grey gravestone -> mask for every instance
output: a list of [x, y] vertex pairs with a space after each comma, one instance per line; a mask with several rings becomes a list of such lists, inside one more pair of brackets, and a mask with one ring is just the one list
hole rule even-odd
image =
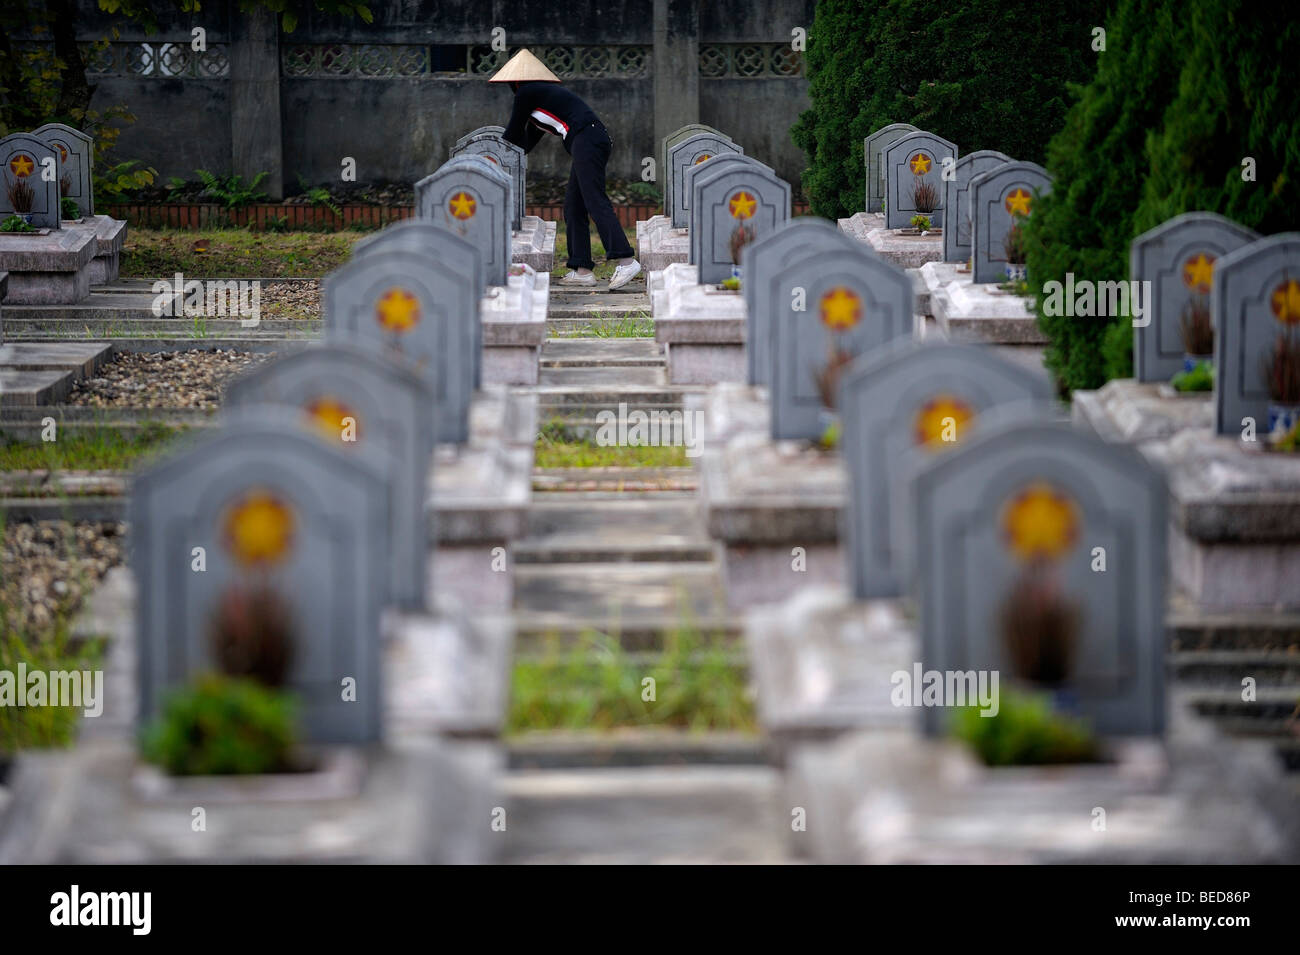
[[684, 125], [662, 140], [656, 179], [660, 183], [664, 201], [664, 215], [672, 216], [672, 178], [670, 171], [669, 149], [677, 143], [699, 133], [708, 133], [730, 142], [730, 137], [709, 125], [696, 123]]
[[1043, 167], [1031, 162], [1013, 161], [976, 176], [971, 180], [969, 198], [971, 213], [972, 281], [978, 283], [1002, 282], [1007, 280], [1005, 268], [1007, 260], [1004, 242], [1013, 222], [1013, 217], [1027, 217], [1031, 214], [1036, 195], [1047, 195], [1051, 190], [1051, 177]]
[[511, 177], [514, 199], [512, 229], [520, 230], [525, 210], [525, 200], [527, 157], [522, 148], [501, 138], [497, 135], [480, 134], [471, 137], [468, 141], [453, 148], [452, 157], [466, 153], [479, 155], [501, 167]]
[[943, 200], [947, 220], [943, 232], [943, 262], [967, 262], [971, 256], [971, 222], [969, 204], [970, 183], [974, 176], [993, 170], [1002, 164], [1012, 162], [1011, 158], [1000, 152], [992, 150], [981, 150], [959, 157], [953, 168], [953, 178], [943, 180]]
[[33, 131], [33, 135], [54, 146], [59, 153], [60, 191], [62, 196], [62, 184], [65, 179], [68, 185], [67, 196], [76, 200], [82, 217], [94, 216], [92, 179], [93, 163], [93, 139], [88, 135], [74, 128], [58, 123], [48, 123]]
[[853, 249], [860, 245], [827, 220], [815, 217], [799, 217], [748, 244], [742, 252], [742, 265], [747, 278], [741, 285], [746, 308], [746, 353], [748, 380], [751, 385], [769, 386], [772, 372], [772, 341], [777, 320], [789, 312], [792, 304], [792, 289], [778, 285], [776, 278], [792, 263], [838, 250]]
[[[839, 249], [795, 261], [774, 275], [778, 289], [803, 289], [800, 303], [788, 299], [784, 308], [775, 314], [772, 354], [773, 369], [770, 381], [773, 439], [817, 439], [825, 430], [823, 397], [817, 382], [834, 354], [857, 356], [896, 338], [912, 335], [915, 291], [905, 270], [855, 243], [855, 247]], [[791, 307], [802, 303], [802, 310]]]
[[1282, 335], [1288, 335], [1293, 342], [1300, 337], [1300, 233], [1292, 232], [1262, 238], [1223, 256], [1215, 263], [1212, 296], [1212, 314], [1216, 332], [1215, 351], [1216, 375], [1215, 385], [1216, 427], [1217, 434], [1242, 434], [1245, 417], [1254, 418], [1257, 439], [1267, 430], [1269, 398], [1261, 364]]
[[367, 254], [353, 259], [323, 279], [321, 299], [328, 339], [340, 333], [382, 353], [396, 352], [415, 364], [434, 392], [434, 434], [439, 442], [462, 443], [468, 439], [468, 410], [474, 385], [481, 332], [479, 315], [480, 297], [471, 272], [463, 268], [464, 250], [446, 248], [466, 241], [445, 231], [438, 244], [422, 244], [417, 248], [390, 247], [381, 254]]
[[850, 485], [849, 505], [842, 514], [852, 588], [857, 599], [896, 596], [902, 588], [894, 537], [898, 529], [893, 517], [905, 502], [893, 496], [912, 450], [925, 457], [945, 453], [964, 441], [977, 418], [996, 406], [1025, 401], [1049, 402], [1054, 389], [1047, 375], [1008, 361], [987, 348], [962, 344], [922, 344], [900, 338], [865, 353], [853, 363], [841, 384], [839, 403], [842, 423], [841, 446]]
[[733, 265], [730, 243], [733, 232], [741, 228], [751, 231], [755, 239], [782, 226], [790, 217], [790, 187], [773, 172], [757, 162], [750, 161], [744, 164], [729, 164], [707, 174], [701, 173], [693, 179], [693, 222], [697, 227], [690, 230], [689, 261], [698, 266], [700, 284], [715, 284], [730, 276]]
[[866, 202], [865, 211], [871, 213], [883, 211], [885, 191], [885, 180], [882, 162], [882, 152], [885, 147], [905, 135], [919, 131], [915, 126], [905, 123], [893, 123], [875, 131], [864, 139], [864, 162], [866, 169]]
[[[288, 409], [260, 407], [256, 416], [232, 422], [198, 444], [159, 463], [134, 480], [129, 504], [132, 535], [132, 562], [138, 589], [139, 716], [145, 721], [157, 716], [167, 691], [216, 666], [210, 632], [216, 612], [232, 600], [232, 589], [268, 588], [287, 608], [294, 638], [287, 688], [297, 695], [305, 739], [318, 743], [368, 743], [381, 738], [381, 652], [379, 624], [387, 570], [388, 487], [382, 475], [362, 456], [343, 454], [306, 433]], [[344, 700], [344, 680], [355, 680], [355, 701]], [[193, 569], [201, 547], [205, 569]]]
[[411, 367], [354, 345], [333, 341], [281, 357], [233, 381], [227, 388], [227, 402], [232, 408], [259, 404], [279, 404], [301, 409], [304, 428], [348, 455], [361, 455], [381, 469], [390, 483], [392, 504], [389, 531], [388, 594], [393, 604], [406, 610], [424, 609], [427, 578], [428, 530], [425, 505], [434, 440], [430, 411], [435, 403], [430, 385]]
[[[22, 181], [33, 191], [31, 226], [35, 228], [59, 229], [61, 220], [59, 186], [59, 176], [62, 170], [57, 161], [58, 153], [53, 145], [30, 133], [15, 133], [0, 139], [0, 178], [4, 179], [0, 187], [0, 219], [16, 211], [7, 195], [8, 187]], [[45, 169], [53, 169], [53, 175], [46, 174]]]
[[689, 197], [693, 192], [695, 182], [705, 176], [710, 176], [722, 169], [732, 166], [742, 166], [747, 165], [761, 168], [775, 175], [774, 169], [750, 157], [736, 153], [727, 155], [715, 156], [706, 162], [687, 167], [683, 175], [684, 202], [687, 206], [686, 219], [686, 228], [697, 229], [698, 223], [695, 213], [690, 207]]
[[1185, 310], [1200, 297], [1208, 308], [1213, 284], [1213, 266], [1217, 259], [1257, 239], [1258, 234], [1215, 213], [1191, 212], [1173, 218], [1133, 239], [1130, 252], [1131, 279], [1151, 282], [1147, 313], [1148, 325], [1134, 328], [1134, 366], [1136, 379], [1143, 382], [1166, 381], [1182, 370], [1185, 351], [1181, 334], [1181, 320]]
[[[1165, 582], [1168, 493], [1163, 476], [1132, 447], [1111, 444], [1060, 423], [1022, 420], [982, 427], [956, 449], [935, 458], [913, 478], [910, 514], [915, 525], [922, 667], [942, 672], [999, 671], [1001, 692], [1018, 675], [1002, 622], [1015, 589], [1026, 588], [1017, 603], [1048, 613], [1052, 592], [1058, 593], [1076, 627], [1064, 687], [1076, 699], [1079, 712], [1102, 734], [1156, 734], [1164, 725]], [[922, 720], [927, 732], [937, 733], [945, 721], [942, 708], [922, 707]], [[1014, 615], [1024, 630], [1034, 615], [1023, 610]]]
[[687, 228], [689, 205], [693, 198], [687, 191], [685, 181], [686, 169], [696, 165], [706, 163], [714, 157], [731, 154], [743, 155], [744, 149], [724, 136], [708, 133], [697, 133], [672, 145], [668, 154], [668, 171], [672, 184], [672, 198], [671, 215], [673, 228]]
[[469, 241], [479, 249], [483, 256], [487, 285], [505, 286], [511, 252], [513, 199], [511, 181], [505, 171], [479, 156], [460, 155], [447, 163], [415, 185], [417, 217], [430, 221]]
[[455, 144], [455, 147], [460, 147], [475, 137], [483, 135], [494, 135], [499, 136], [504, 133], [506, 127], [495, 125], [489, 125], [476, 128], [458, 139]]
[[[943, 189], [942, 173], [945, 161], [955, 162], [958, 154], [956, 145], [929, 132], [918, 131], [909, 133], [885, 146], [881, 155], [882, 170], [885, 177], [886, 228], [893, 229], [909, 227], [911, 218], [918, 214], [928, 215], [934, 227], [944, 226]], [[914, 200], [914, 189], [923, 184], [932, 186], [936, 192], [937, 208], [927, 213], [918, 213]]]
[[[454, 236], [449, 239], [448, 231], [427, 220], [407, 219], [389, 225], [374, 235], [361, 240], [353, 247], [352, 258], [383, 256], [395, 250], [406, 250], [420, 255], [428, 253], [436, 255], [442, 263], [452, 267], [456, 274], [470, 277], [472, 287], [480, 290], [480, 296], [487, 290], [483, 257], [479, 250], [467, 241]], [[482, 346], [483, 329], [481, 321], [473, 324], [474, 344], [474, 388], [481, 388]]]

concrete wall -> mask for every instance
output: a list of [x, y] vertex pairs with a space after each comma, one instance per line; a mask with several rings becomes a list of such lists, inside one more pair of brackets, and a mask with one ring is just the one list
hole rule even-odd
[[[98, 10], [95, 0], [77, 0], [79, 35], [86, 41], [104, 35], [113, 23], [120, 28], [119, 55], [140, 43], [189, 43], [191, 27], [203, 26], [210, 46], [226, 53], [232, 66], [217, 78], [130, 75], [123, 67], [95, 77], [94, 109], [123, 102], [138, 118], [119, 139], [118, 158], [139, 158], [166, 177], [194, 178], [194, 168], [250, 175], [265, 168], [292, 193], [300, 175], [312, 183], [337, 179], [344, 156], [356, 159], [358, 181], [414, 181], [443, 163], [454, 140], [474, 126], [506, 122], [511, 102], [510, 92], [489, 84], [483, 74], [382, 76], [285, 75], [275, 49], [228, 0], [206, 0], [199, 15], [165, 10], [157, 33], [150, 35]], [[321, 43], [488, 46], [495, 26], [505, 28], [507, 45], [643, 46], [651, 52], [650, 65], [642, 75], [567, 79], [565, 83], [594, 105], [616, 140], [609, 173], [618, 178], [640, 178], [642, 157], [658, 155], [658, 138], [685, 122], [702, 121], [728, 132], [752, 154], [796, 184], [805, 161], [789, 139], [789, 127], [807, 105], [807, 81], [801, 76], [707, 76], [700, 73], [697, 53], [704, 44], [788, 44], [793, 26], [810, 27], [815, 0], [602, 0], [598, 3], [520, 4], [513, 0], [373, 0], [374, 23], [309, 12], [292, 34], [278, 33], [278, 48]], [[530, 173], [539, 176], [567, 176], [569, 161], [558, 141], [547, 139], [530, 155]]]

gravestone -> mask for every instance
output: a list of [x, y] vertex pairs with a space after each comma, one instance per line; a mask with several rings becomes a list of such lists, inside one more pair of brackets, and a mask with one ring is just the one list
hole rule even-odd
[[790, 218], [791, 188], [773, 172], [757, 162], [750, 161], [743, 164], [727, 164], [708, 174], [697, 174], [693, 181], [693, 221], [696, 227], [691, 230], [689, 262], [698, 266], [700, 284], [715, 284], [730, 276], [733, 265], [730, 243], [735, 230], [744, 229], [756, 239], [783, 225]]
[[[822, 390], [835, 394], [832, 366], [839, 357], [846, 361], [896, 338], [911, 336], [913, 325], [914, 290], [907, 272], [855, 243], [851, 246], [796, 260], [772, 277], [778, 289], [803, 289], [797, 300], [788, 298], [773, 316], [771, 392], [772, 439], [818, 439], [827, 428]], [[828, 383], [819, 388], [818, 377], [827, 378]]]
[[742, 266], [747, 279], [741, 286], [746, 315], [746, 361], [748, 382], [752, 385], [769, 386], [772, 372], [772, 341], [777, 320], [790, 312], [792, 288], [780, 286], [776, 280], [788, 265], [833, 251], [855, 249], [858, 245], [828, 220], [807, 216], [796, 218], [755, 240], [742, 250]]
[[74, 128], [58, 123], [48, 123], [34, 130], [32, 134], [55, 148], [59, 155], [60, 194], [76, 200], [82, 217], [94, 216], [92, 179], [93, 161], [93, 139], [88, 135]]
[[1134, 327], [1134, 366], [1136, 379], [1143, 382], [1166, 381], [1183, 369], [1184, 346], [1181, 331], [1182, 319], [1191, 309], [1202, 308], [1209, 310], [1215, 260], [1257, 239], [1258, 234], [1215, 213], [1192, 212], [1176, 216], [1133, 240], [1130, 253], [1131, 279], [1151, 282], [1145, 327]]
[[[366, 456], [342, 454], [304, 431], [291, 410], [259, 406], [255, 415], [232, 421], [211, 436], [152, 467], [134, 479], [129, 505], [137, 602], [139, 716], [143, 722], [158, 716], [166, 693], [217, 665], [211, 635], [219, 610], [238, 612], [243, 601], [267, 593], [286, 612], [293, 639], [286, 687], [298, 697], [300, 721], [306, 740], [315, 743], [369, 743], [381, 737], [380, 611], [386, 589], [389, 507], [387, 483]], [[346, 681], [355, 681], [355, 701], [344, 699]]]
[[489, 125], [477, 128], [459, 138], [454, 145], [453, 149], [461, 146], [478, 136], [489, 135], [502, 136], [505, 131], [505, 127], [497, 125]]
[[721, 134], [697, 133], [672, 145], [669, 149], [669, 161], [668, 170], [672, 185], [672, 196], [671, 215], [673, 228], [687, 228], [690, 204], [693, 199], [686, 186], [686, 170], [693, 166], [705, 163], [717, 156], [734, 154], [743, 155], [744, 149]]
[[527, 158], [524, 149], [496, 135], [478, 134], [452, 149], [452, 158], [464, 154], [479, 155], [500, 167], [510, 176], [514, 198], [512, 228], [516, 230], [522, 229], [522, 220], [525, 213], [525, 197]]
[[[352, 249], [352, 258], [381, 257], [397, 250], [423, 255], [429, 254], [436, 255], [443, 264], [450, 266], [457, 275], [470, 277], [472, 288], [479, 290], [480, 297], [487, 289], [486, 276], [483, 256], [477, 248], [465, 240], [448, 240], [448, 231], [428, 220], [418, 219], [406, 219], [389, 225], [375, 234], [359, 241]], [[482, 322], [473, 325], [474, 343], [474, 388], [481, 388], [483, 333]]]
[[469, 241], [479, 249], [483, 257], [486, 281], [489, 286], [506, 285], [506, 273], [511, 257], [511, 226], [513, 203], [511, 180], [505, 171], [480, 156], [462, 154], [451, 160], [415, 185], [417, 218], [428, 220]]
[[905, 135], [919, 131], [916, 126], [906, 123], [893, 123], [875, 131], [864, 139], [864, 162], [866, 169], [866, 200], [865, 211], [869, 213], [881, 212], [884, 208], [885, 190], [885, 179], [882, 161], [882, 153], [885, 147]]
[[1295, 346], [1300, 337], [1300, 233], [1292, 232], [1265, 237], [1226, 254], [1213, 265], [1212, 313], [1215, 330], [1215, 420], [1217, 433], [1241, 435], [1246, 427], [1244, 419], [1254, 418], [1257, 441], [1267, 431], [1270, 399], [1262, 367], [1268, 355], [1284, 336]]
[[[775, 175], [774, 169], [752, 158], [737, 153], [713, 157], [706, 162], [687, 167], [683, 176], [684, 196], [689, 197], [692, 193], [697, 180], [702, 181], [702, 177], [710, 176], [725, 168], [749, 166], [761, 168]], [[687, 198], [686, 228], [692, 231], [698, 227], [698, 220]]]
[[971, 211], [972, 281], [976, 283], [1007, 282], [1005, 241], [1015, 219], [1031, 216], [1035, 197], [1048, 194], [1052, 185], [1051, 177], [1043, 167], [1031, 162], [1013, 161], [976, 176], [971, 180], [969, 198]]
[[17, 212], [8, 195], [9, 187], [21, 184], [31, 191], [31, 226], [37, 229], [46, 228], [59, 230], [61, 221], [59, 187], [59, 177], [62, 171], [57, 160], [58, 153], [53, 145], [30, 133], [15, 133], [0, 139], [0, 175], [3, 179], [3, 186], [0, 190], [0, 219]]
[[[1021, 419], [983, 426], [951, 452], [938, 455], [914, 476], [909, 513], [915, 526], [922, 668], [942, 672], [999, 671], [1001, 692], [1016, 679], [1058, 687], [1100, 734], [1160, 734], [1164, 725], [1165, 583], [1168, 492], [1163, 476], [1133, 448], [1112, 444], [1057, 422]], [[925, 731], [937, 734], [945, 721], [944, 708], [921, 707]]]
[[403, 609], [418, 610], [425, 608], [429, 532], [425, 509], [430, 465], [435, 443], [430, 412], [435, 400], [429, 384], [409, 365], [384, 357], [353, 344], [333, 341], [320, 346], [291, 353], [232, 381], [227, 390], [227, 402], [232, 408], [271, 403], [300, 408], [303, 428], [348, 455], [361, 455], [381, 469], [391, 487], [391, 504], [387, 582], [390, 602]]
[[[954, 162], [958, 154], [955, 144], [924, 130], [908, 133], [884, 146], [881, 155], [882, 170], [885, 177], [885, 209], [887, 229], [908, 228], [913, 215], [926, 215], [934, 227], [944, 226], [943, 189], [942, 173], [946, 159]], [[932, 188], [937, 207], [929, 212], [919, 213], [916, 207], [916, 190], [923, 186]]]
[[971, 221], [969, 205], [969, 192], [971, 180], [977, 175], [995, 169], [1001, 164], [1013, 162], [1006, 154], [993, 150], [981, 150], [959, 157], [953, 168], [953, 178], [943, 181], [943, 203], [947, 213], [946, 226], [943, 230], [943, 262], [967, 262], [971, 256]]
[[729, 136], [708, 125], [695, 123], [682, 126], [664, 138], [661, 144], [657, 174], [656, 178], [660, 185], [664, 200], [664, 214], [672, 218], [672, 179], [670, 168], [669, 149], [678, 143], [694, 135], [705, 133], [714, 135], [722, 139], [730, 140]]
[[341, 334], [383, 354], [396, 352], [415, 364], [434, 392], [434, 433], [438, 442], [463, 443], [468, 439], [468, 411], [481, 351], [480, 298], [471, 270], [464, 268], [467, 252], [457, 247], [467, 241], [443, 229], [437, 241], [403, 249], [398, 243], [354, 258], [323, 279], [321, 297], [327, 340]]
[[894, 596], [903, 590], [897, 534], [902, 530], [893, 518], [904, 504], [899, 478], [921, 459], [950, 450], [965, 440], [977, 417], [996, 406], [1017, 402], [1050, 402], [1054, 389], [1047, 375], [1006, 360], [987, 348], [961, 344], [923, 344], [900, 338], [860, 355], [847, 372], [840, 389], [841, 447], [849, 477], [850, 499], [843, 515], [851, 584], [858, 600]]

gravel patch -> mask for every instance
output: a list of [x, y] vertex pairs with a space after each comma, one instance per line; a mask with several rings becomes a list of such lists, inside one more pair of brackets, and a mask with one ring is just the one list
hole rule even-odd
[[268, 318], [309, 319], [318, 319], [322, 317], [320, 300], [320, 283], [316, 280], [297, 280], [262, 284], [260, 296], [261, 317]]
[[251, 352], [215, 349], [211, 351], [185, 351], [150, 353], [118, 353], [101, 370], [97, 377], [86, 379], [76, 384], [66, 403], [74, 406], [103, 408], [120, 407], [211, 410], [219, 407], [224, 383], [274, 356]]
[[86, 522], [43, 521], [15, 523], [5, 526], [0, 545], [0, 563], [5, 567], [0, 582], [0, 613], [4, 618], [3, 631], [49, 638], [59, 620], [74, 614], [108, 571], [124, 561], [126, 525], [120, 522]]

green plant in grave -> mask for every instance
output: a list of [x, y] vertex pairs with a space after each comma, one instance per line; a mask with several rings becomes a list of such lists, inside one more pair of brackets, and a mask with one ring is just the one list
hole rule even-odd
[[1171, 385], [1180, 392], [1208, 392], [1214, 389], [1214, 370], [1211, 362], [1203, 361], [1198, 363], [1191, 371], [1183, 371], [1175, 374], [1171, 380]]
[[995, 766], [1062, 764], [1095, 762], [1099, 757], [1097, 741], [1086, 724], [1079, 720], [1055, 712], [1046, 694], [1024, 694], [1004, 690], [999, 695], [999, 707], [996, 716], [984, 716], [981, 706], [958, 707], [954, 711], [951, 731], [956, 738], [968, 744], [986, 765]]
[[928, 231], [931, 227], [931, 221], [928, 216], [919, 214], [914, 216], [909, 220], [912, 227], [921, 231]]
[[267, 198], [266, 194], [257, 190], [257, 186], [270, 174], [265, 171], [259, 172], [251, 183], [245, 184], [241, 175], [231, 175], [219, 178], [207, 170], [197, 169], [196, 173], [204, 187], [204, 194], [216, 200], [228, 210], [238, 209]]
[[66, 196], [61, 198], [60, 203], [62, 218], [66, 220], [75, 220], [81, 217], [80, 209], [75, 199]]
[[20, 216], [15, 214], [11, 214], [0, 221], [0, 232], [13, 233], [30, 233], [38, 231], [29, 224]]
[[633, 199], [652, 204], [661, 204], [663, 200], [661, 191], [655, 186], [649, 182], [635, 181], [628, 185], [626, 191]]

